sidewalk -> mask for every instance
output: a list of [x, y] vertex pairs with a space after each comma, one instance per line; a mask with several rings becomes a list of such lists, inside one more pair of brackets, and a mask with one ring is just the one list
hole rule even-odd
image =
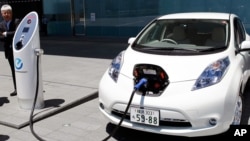
[[[41, 46], [44, 50], [44, 55], [42, 55], [41, 62], [44, 93], [44, 99], [45, 107], [41, 109], [36, 109], [34, 113], [35, 116], [34, 121], [34, 127], [38, 134], [49, 141], [77, 141], [81, 140], [96, 141], [105, 138], [108, 134], [104, 131], [98, 135], [88, 136], [90, 134], [99, 130], [105, 129], [105, 122], [100, 122], [104, 120], [98, 110], [97, 93], [99, 80], [104, 72], [108, 67], [113, 57], [122, 50], [126, 48], [126, 44], [117, 42], [113, 43], [102, 41], [98, 41], [99, 43], [93, 41], [89, 41], [76, 40], [76, 38], [67, 39], [63, 39], [56, 37], [41, 37]], [[36, 141], [29, 128], [29, 118], [31, 110], [20, 109], [17, 99], [17, 96], [13, 97], [9, 96], [9, 94], [13, 89], [12, 80], [9, 67], [2, 51], [0, 51], [0, 77], [1, 81], [0, 90], [0, 140], [17, 141]], [[79, 109], [78, 105], [81, 105], [82, 109]]]

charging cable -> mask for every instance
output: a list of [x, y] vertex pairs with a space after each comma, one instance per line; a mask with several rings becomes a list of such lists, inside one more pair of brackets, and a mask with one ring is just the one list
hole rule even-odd
[[[39, 50], [35, 50], [35, 51], [37, 54], [37, 75], [36, 90], [34, 99], [31, 112], [30, 115], [30, 129], [35, 138], [38, 139], [40, 141], [46, 141], [46, 140], [37, 135], [34, 130], [33, 125], [34, 112], [37, 99], [39, 86], [39, 58], [40, 52], [36, 52]], [[132, 101], [134, 95], [137, 90], [143, 85], [147, 83], [147, 79], [143, 78], [134, 86], [134, 89], [129, 100], [128, 104], [122, 117], [120, 121], [116, 127], [109, 136], [104, 139], [103, 141], [106, 141], [116, 133], [124, 119], [127, 113]]]
[[40, 141], [47, 141], [43, 139], [36, 134], [33, 127], [33, 118], [34, 118], [33, 114], [34, 112], [37, 99], [39, 86], [39, 60], [40, 56], [39, 58], [40, 53], [38, 52], [36, 52], [37, 58], [37, 75], [36, 90], [35, 95], [32, 108], [30, 115], [30, 129], [35, 138], [38, 139]]
[[134, 86], [134, 89], [132, 93], [126, 108], [124, 113], [120, 121], [116, 127], [111, 133], [112, 134], [108, 134], [110, 135], [103, 140], [104, 141], [106, 141], [113, 136], [114, 136], [115, 132], [116, 133], [124, 119], [127, 113], [132, 101], [134, 95], [137, 90], [143, 85], [147, 83], [147, 79], [143, 78]]

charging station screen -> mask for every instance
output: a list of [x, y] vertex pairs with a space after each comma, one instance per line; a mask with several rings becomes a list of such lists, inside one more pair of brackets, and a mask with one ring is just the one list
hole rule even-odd
[[24, 27], [22, 32], [25, 33], [29, 31], [29, 27]]

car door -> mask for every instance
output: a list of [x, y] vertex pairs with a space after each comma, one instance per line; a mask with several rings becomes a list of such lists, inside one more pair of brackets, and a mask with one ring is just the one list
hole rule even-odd
[[[241, 47], [242, 42], [246, 40], [247, 38], [246, 39], [247, 34], [245, 29], [244, 26], [239, 18], [235, 18], [234, 21], [234, 25], [235, 41], [235, 45], [236, 49], [240, 49]], [[240, 54], [236, 54], [241, 56], [243, 57], [242, 60], [242, 64], [241, 64], [243, 71], [243, 76], [244, 74], [243, 78], [246, 79], [242, 81], [246, 82], [248, 77], [249, 77], [250, 73], [250, 51], [245, 51], [247, 52], [241, 52]], [[239, 57], [238, 55], [237, 57]]]

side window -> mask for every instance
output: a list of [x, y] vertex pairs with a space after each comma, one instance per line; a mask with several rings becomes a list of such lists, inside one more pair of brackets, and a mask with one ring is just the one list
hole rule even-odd
[[239, 20], [241, 19], [236, 19], [238, 18], [234, 19], [234, 27], [235, 37], [235, 41], [236, 47], [237, 47], [239, 48], [241, 43], [245, 40], [246, 36], [245, 38], [245, 31], [244, 26], [243, 26], [241, 21]]
[[147, 41], [150, 42], [151, 41], [160, 40], [160, 37], [162, 33], [161, 34], [162, 30], [162, 26], [158, 25], [155, 26], [150, 30]]
[[145, 31], [143, 35], [140, 35], [144, 38], [140, 38], [138, 42], [141, 44], [144, 44], [152, 41], [157, 40], [158, 37], [156, 36], [160, 36], [156, 33], [158, 33], [160, 26], [155, 23], [152, 24], [148, 27], [146, 33]]

